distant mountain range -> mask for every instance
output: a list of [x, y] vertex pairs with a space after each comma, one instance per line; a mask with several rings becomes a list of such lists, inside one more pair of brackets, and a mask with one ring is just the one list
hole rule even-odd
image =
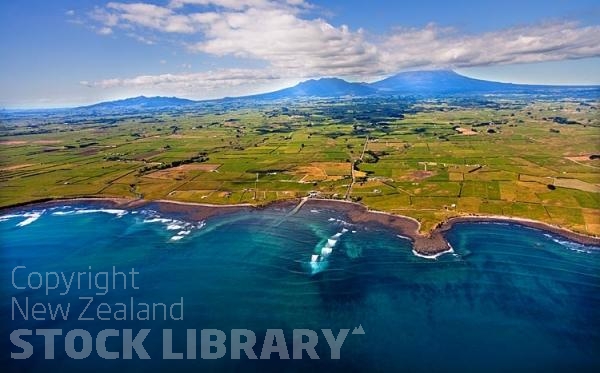
[[78, 107], [77, 109], [97, 110], [114, 109], [124, 108], [135, 109], [149, 109], [171, 107], [177, 107], [197, 104], [197, 101], [196, 101], [174, 97], [159, 97], [161, 96], [151, 97], [140, 96], [136, 97], [113, 101], [103, 102], [87, 106]]
[[[600, 98], [600, 86], [561, 86], [516, 84], [495, 82], [470, 78], [449, 70], [403, 72], [373, 83], [355, 83], [336, 78], [325, 78], [308, 80], [291, 87], [272, 92], [248, 96], [221, 99], [215, 101], [240, 100], [256, 100], [267, 101], [306, 98], [366, 97], [404, 96], [421, 97], [471, 96], [488, 94], [507, 95], [544, 95], [564, 97], [593, 98]], [[129, 111], [178, 108], [196, 105], [205, 101], [196, 101], [172, 97], [150, 97], [140, 96], [122, 100], [103, 102], [93, 105], [76, 108], [77, 110], [96, 111], [113, 111], [122, 110]]]
[[404, 72], [373, 83], [352, 83], [336, 78], [327, 78], [305, 81], [293, 87], [269, 93], [262, 94], [248, 97], [260, 99], [276, 99], [306, 97], [323, 97], [362, 96], [376, 95], [381, 96], [396, 95], [428, 97], [454, 95], [508, 94], [539, 94], [565, 91], [594, 90], [600, 94], [600, 86], [565, 86], [533, 85], [504, 83], [482, 80], [467, 77], [450, 70], [434, 70], [430, 71], [422, 71]]

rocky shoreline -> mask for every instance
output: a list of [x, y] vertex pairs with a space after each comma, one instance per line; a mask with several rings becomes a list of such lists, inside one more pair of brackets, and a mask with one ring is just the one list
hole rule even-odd
[[[421, 225], [416, 219], [384, 212], [370, 210], [364, 205], [348, 201], [321, 199], [306, 199], [301, 208], [326, 208], [341, 212], [352, 224], [376, 223], [395, 230], [398, 234], [407, 238], [413, 242], [413, 248], [415, 255], [431, 258], [435, 258], [443, 253], [453, 250], [443, 234], [452, 228], [455, 224], [467, 222], [476, 223], [486, 222], [495, 223], [508, 223], [517, 224], [549, 232], [581, 244], [588, 245], [600, 246], [600, 238], [571, 231], [567, 229], [538, 221], [503, 216], [477, 215], [460, 216], [451, 218], [441, 223], [431, 232], [424, 234], [420, 232]], [[188, 219], [200, 221], [219, 215], [268, 208], [276, 208], [291, 212], [298, 204], [298, 200], [290, 200], [278, 201], [262, 206], [256, 206], [249, 204], [216, 205], [166, 200], [151, 200], [116, 198], [100, 198], [88, 197], [69, 199], [50, 199], [4, 208], [0, 211], [12, 210], [34, 204], [42, 206], [49, 206], [63, 204], [71, 202], [91, 202], [114, 208], [130, 208], [149, 207], [163, 213], [177, 213], [185, 215]]]
[[405, 216], [396, 215], [389, 213], [371, 210], [362, 205], [352, 202], [328, 200], [310, 200], [305, 204], [316, 206], [326, 206], [345, 213], [352, 223], [360, 223], [375, 222], [396, 230], [399, 234], [408, 238], [413, 241], [413, 249], [417, 253], [427, 257], [434, 257], [441, 253], [447, 252], [452, 248], [445, 238], [444, 233], [452, 228], [457, 223], [481, 223], [485, 222], [494, 223], [506, 223], [517, 224], [537, 229], [551, 233], [581, 244], [588, 245], [600, 246], [600, 238], [579, 233], [560, 227], [554, 226], [543, 222], [526, 219], [501, 216], [481, 215], [473, 215], [453, 217], [438, 224], [436, 228], [427, 234], [420, 233], [420, 223], [415, 219]]

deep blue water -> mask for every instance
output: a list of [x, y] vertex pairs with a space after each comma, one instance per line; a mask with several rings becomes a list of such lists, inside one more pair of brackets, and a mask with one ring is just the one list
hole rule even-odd
[[[131, 211], [111, 210], [88, 204], [53, 207], [37, 207], [0, 218], [0, 325], [2, 366], [14, 371], [128, 370], [132, 371], [187, 370], [224, 371], [303, 371], [311, 369], [358, 371], [600, 371], [600, 249], [582, 246], [539, 231], [512, 224], [466, 223], [457, 225], [446, 235], [455, 250], [434, 260], [413, 256], [410, 243], [390, 230], [377, 225], [349, 225], [337, 211], [304, 209], [292, 217], [277, 209], [235, 213], [212, 218], [203, 223], [188, 222], [181, 216], [159, 214], [149, 208]], [[109, 360], [98, 358], [95, 348], [87, 359], [73, 360], [65, 354], [65, 334], [74, 329], [85, 329], [94, 339], [102, 329], [133, 330], [134, 335], [141, 329], [151, 329], [143, 344], [151, 360]], [[267, 329], [282, 329], [292, 358], [292, 329], [314, 329], [319, 337], [316, 351], [321, 359], [280, 360], [275, 352], [270, 360], [247, 360], [243, 351], [241, 360], [230, 359], [230, 329], [254, 330], [257, 341], [253, 351], [260, 357]], [[127, 305], [128, 319], [131, 297], [137, 314], [137, 303], [163, 303], [168, 306], [183, 299], [183, 321], [164, 320], [161, 308], [156, 320], [100, 321], [95, 313], [100, 303]], [[27, 287], [29, 273], [63, 272], [68, 279], [72, 272], [109, 272], [109, 288], [106, 296], [83, 274], [77, 290], [77, 276], [66, 296], [62, 279], [58, 288], [45, 293], [46, 278], [39, 289], [15, 289], [12, 272], [18, 265], [14, 278], [15, 285]], [[33, 356], [24, 360], [12, 360], [9, 353], [23, 351], [10, 342], [9, 335], [16, 329], [62, 329], [62, 336], [55, 337], [55, 359], [44, 359], [44, 337], [36, 335], [22, 337], [33, 345]], [[221, 329], [227, 334], [227, 354], [219, 360], [200, 360], [200, 329]], [[173, 329], [173, 351], [186, 352], [186, 329], [197, 329], [197, 360], [163, 360], [163, 329]], [[339, 329], [353, 329], [362, 324], [365, 335], [348, 334], [341, 347], [341, 360], [330, 359], [330, 349], [320, 329], [331, 329], [336, 337]], [[66, 320], [32, 320], [31, 307], [35, 302], [72, 307]], [[136, 289], [131, 288], [130, 276], [124, 290], [122, 277], [117, 277], [116, 288], [112, 289], [112, 269], [128, 273], [134, 267]], [[123, 351], [122, 337], [109, 337], [106, 344], [109, 351]], [[86, 315], [97, 318], [93, 321], [76, 320], [88, 302], [78, 297], [94, 297]], [[29, 299], [29, 320], [24, 319], [12, 298], [23, 308]], [[32, 287], [38, 286], [39, 278], [32, 273]], [[81, 339], [75, 339], [76, 350], [82, 347]]]

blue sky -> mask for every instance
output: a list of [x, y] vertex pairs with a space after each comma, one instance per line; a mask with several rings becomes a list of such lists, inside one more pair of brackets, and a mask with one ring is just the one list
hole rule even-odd
[[337, 76], [356, 81], [370, 81], [406, 70], [450, 68], [469, 76], [502, 81], [548, 84], [600, 84], [600, 3], [591, 0], [517, 1], [456, 1], [448, 2], [425, 0], [407, 2], [378, 0], [321, 1], [295, 0], [164, 0], [158, 1], [38, 0], [38, 1], [0, 1], [0, 40], [4, 54], [0, 62], [0, 107], [52, 107], [76, 105], [137, 95], [174, 95], [197, 99], [248, 94], [281, 88], [311, 77]]

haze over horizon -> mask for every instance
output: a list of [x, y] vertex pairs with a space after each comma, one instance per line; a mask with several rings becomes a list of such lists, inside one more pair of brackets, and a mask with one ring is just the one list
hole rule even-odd
[[516, 1], [470, 3], [466, 1], [438, 4], [429, 0], [410, 5], [373, 1], [367, 5], [357, 1], [346, 1], [343, 7], [332, 1], [276, 0], [173, 0], [125, 2], [59, 0], [51, 2], [4, 2], [0, 4], [0, 31], [8, 57], [0, 61], [0, 107], [11, 108], [57, 107], [74, 106], [133, 96], [175, 96], [198, 100], [260, 93], [277, 90], [311, 78], [337, 77], [352, 81], [373, 81], [403, 71], [439, 69], [452, 69], [465, 76], [493, 81], [532, 84], [600, 84], [600, 6], [594, 1], [533, 1], [523, 4]]

